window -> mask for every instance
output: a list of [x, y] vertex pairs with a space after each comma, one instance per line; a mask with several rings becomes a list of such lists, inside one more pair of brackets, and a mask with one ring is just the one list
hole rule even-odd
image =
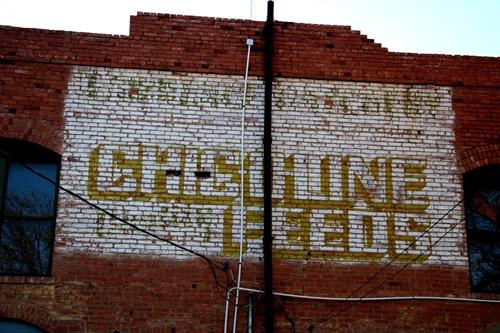
[[[26, 166], [54, 181], [58, 182], [59, 166], [59, 159], [58, 155], [42, 147], [17, 140], [0, 139], [0, 275], [50, 275], [53, 247], [56, 211], [57, 187], [25, 167]], [[13, 158], [7, 158], [6, 153]]]
[[500, 165], [491, 165], [474, 170], [466, 174], [464, 178], [465, 212], [466, 212], [467, 232], [472, 291], [479, 292], [500, 292]]

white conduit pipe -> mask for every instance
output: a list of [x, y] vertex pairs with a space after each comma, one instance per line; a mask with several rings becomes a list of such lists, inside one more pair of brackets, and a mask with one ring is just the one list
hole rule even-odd
[[[453, 297], [429, 296], [404, 296], [382, 297], [358, 298], [351, 298], [329, 297], [305, 295], [293, 294], [274, 292], [272, 295], [301, 299], [327, 301], [343, 301], [356, 302], [365, 301], [369, 302], [380, 301], [378, 302], [387, 301], [427, 301], [425, 300], [438, 301], [462, 302], [483, 303], [489, 303], [500, 304], [500, 300], [482, 299], [473, 298]], [[224, 332], [227, 333], [227, 316], [229, 305], [229, 296], [236, 287], [233, 287], [227, 291], [226, 306], [226, 318]], [[259, 293], [264, 293], [264, 291], [255, 289], [240, 287], [239, 290], [248, 292]]]
[[[247, 55], [245, 72], [243, 96], [241, 118], [241, 127], [240, 150], [240, 228], [239, 253], [238, 268], [236, 292], [233, 322], [233, 333], [236, 333], [237, 322], [239, 302], [239, 294], [241, 281], [243, 248], [244, 230], [244, 157], [244, 133], [245, 117], [246, 99], [248, 80], [248, 74], [249, 70], [251, 45], [253, 45], [253, 39], [248, 38], [246, 41], [247, 49]], [[228, 294], [226, 301], [229, 301], [230, 294]], [[226, 333], [227, 320], [225, 326], [225, 331]]]
[[[500, 300], [485, 299], [471, 298], [455, 297], [433, 296], [397, 296], [381, 297], [359, 298], [335, 297], [317, 296], [294, 294], [284, 293], [278, 292], [274, 292], [273, 295], [278, 296], [301, 299], [317, 300], [330, 301], [352, 301], [356, 302], [361, 301], [395, 301], [418, 300], [436, 300], [445, 301], [466, 302], [489, 303], [500, 303]], [[257, 293], [264, 293], [264, 291], [255, 289], [240, 287], [239, 289], [243, 291]], [[229, 288], [228, 293], [232, 293], [230, 292], [237, 287], [234, 287], [230, 289]]]
[[231, 293], [234, 288], [235, 290], [235, 287], [232, 288], [228, 289], [226, 292], [226, 303], [225, 307], [224, 326], [224, 333], [227, 333], [228, 325], [228, 324], [229, 305]]

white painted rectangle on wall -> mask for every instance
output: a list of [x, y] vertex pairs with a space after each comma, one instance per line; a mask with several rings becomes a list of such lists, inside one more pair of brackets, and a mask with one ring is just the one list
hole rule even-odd
[[[282, 78], [274, 82], [273, 123], [273, 151], [274, 181], [273, 190], [275, 250], [277, 256], [293, 259], [341, 260], [347, 262], [389, 260], [415, 242], [399, 260], [405, 261], [414, 259], [419, 262], [464, 264], [466, 259], [461, 251], [462, 231], [457, 228], [430, 250], [429, 246], [462, 217], [460, 207], [421, 238], [422, 233], [462, 198], [461, 182], [455, 160], [453, 124], [454, 116], [451, 107], [450, 89], [446, 87], [290, 79]], [[243, 77], [233, 76], [90, 67], [74, 67], [65, 103], [66, 137], [60, 183], [127, 220], [160, 236], [209, 255], [236, 255], [238, 251], [240, 159], [239, 145]], [[61, 192], [58, 224], [61, 228], [58, 237], [66, 239], [66, 245], [60, 250], [85, 250], [103, 253], [129, 253], [181, 257], [187, 256], [168, 244], [153, 240], [99, 213], [78, 200]], [[263, 82], [252, 77], [249, 84], [245, 123], [244, 195], [246, 224], [244, 237], [245, 255], [252, 257], [261, 257], [262, 218]]]

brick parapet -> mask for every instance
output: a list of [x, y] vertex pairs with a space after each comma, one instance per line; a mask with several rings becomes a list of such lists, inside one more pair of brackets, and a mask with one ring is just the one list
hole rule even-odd
[[[246, 51], [245, 40], [249, 37], [255, 39], [254, 53], [251, 62], [251, 75], [263, 76], [263, 22], [202, 17], [172, 15], [140, 14], [131, 17], [130, 36], [124, 36], [17, 28], [4, 26], [0, 27], [1, 62], [24, 61], [76, 65], [84, 65], [225, 74], [243, 74]], [[360, 33], [345, 26], [318, 25], [284, 22], [276, 22], [275, 76], [317, 79], [416, 84], [433, 84], [463, 86], [498, 86], [500, 82], [500, 66], [497, 58], [485, 57], [418, 54], [390, 52]]]

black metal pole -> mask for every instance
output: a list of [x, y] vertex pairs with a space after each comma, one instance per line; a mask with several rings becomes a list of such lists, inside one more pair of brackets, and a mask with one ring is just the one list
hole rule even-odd
[[273, 70], [273, 53], [274, 15], [274, 1], [268, 1], [267, 16], [265, 31], [265, 97], [264, 136], [263, 140], [264, 146], [263, 168], [264, 172], [263, 186], [264, 194], [264, 224], [263, 241], [264, 263], [264, 287], [265, 315], [265, 333], [274, 333], [273, 283], [272, 240], [272, 178], [273, 174], [272, 167], [272, 96]]

